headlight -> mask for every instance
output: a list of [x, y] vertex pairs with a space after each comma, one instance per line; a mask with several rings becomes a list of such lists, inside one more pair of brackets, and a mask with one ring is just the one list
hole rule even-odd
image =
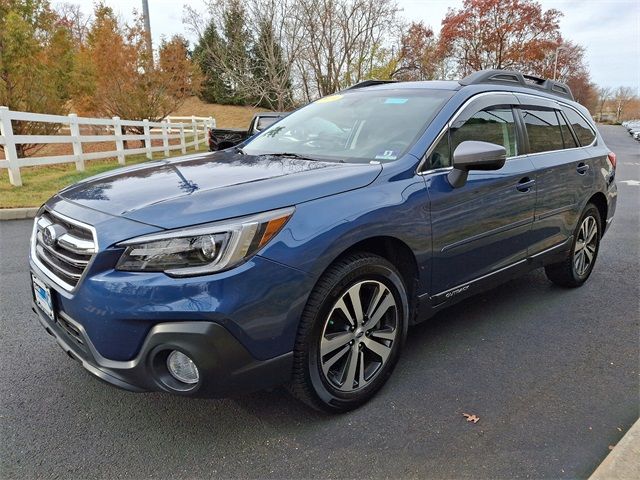
[[143, 236], [117, 244], [126, 248], [115, 269], [126, 271], [149, 271], [164, 272], [171, 276], [189, 276], [207, 274], [231, 268], [245, 261], [271, 240], [282, 228], [294, 212], [295, 208], [291, 207], [223, 222]]

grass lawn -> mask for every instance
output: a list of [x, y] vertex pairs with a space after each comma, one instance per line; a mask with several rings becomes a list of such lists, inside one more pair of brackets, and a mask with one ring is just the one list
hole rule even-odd
[[[85, 172], [76, 171], [74, 163], [21, 168], [23, 186], [19, 187], [12, 186], [9, 182], [8, 171], [0, 168], [0, 208], [33, 207], [38, 207], [59, 190], [90, 176], [120, 167], [116, 158], [110, 159], [85, 161]], [[133, 165], [148, 161], [145, 154], [126, 156], [126, 165]], [[154, 160], [165, 158], [163, 152], [154, 152]], [[181, 156], [180, 150], [173, 150], [170, 157]], [[205, 145], [200, 145], [200, 152], [205, 152]], [[195, 153], [193, 149], [189, 149], [186, 154]]]
[[213, 104], [205, 103], [197, 97], [189, 97], [172, 115], [180, 116], [188, 116], [192, 115], [199, 116], [212, 116], [216, 121], [217, 128], [247, 128], [254, 114], [266, 110], [262, 108], [256, 108], [249, 106], [240, 106]]

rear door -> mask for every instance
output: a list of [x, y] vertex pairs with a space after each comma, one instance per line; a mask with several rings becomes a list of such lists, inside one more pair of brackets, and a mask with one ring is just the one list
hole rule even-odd
[[529, 250], [529, 256], [562, 244], [569, 239], [576, 225], [585, 196], [590, 192], [594, 183], [594, 165], [587, 148], [581, 147], [558, 102], [525, 95], [517, 95], [522, 104], [518, 107], [526, 133], [526, 146], [529, 158], [536, 170], [536, 182], [537, 186], [535, 216], [532, 232], [532, 243]]
[[[524, 260], [530, 243], [535, 203], [535, 178], [533, 166], [527, 156], [520, 156], [522, 145], [513, 107], [516, 100], [512, 94], [494, 94], [488, 103], [486, 97], [471, 103], [457, 118], [429, 153], [427, 171], [425, 175], [431, 207], [433, 260], [432, 269], [432, 289], [436, 301], [445, 301], [448, 291], [452, 291], [470, 281]], [[452, 152], [464, 140], [478, 140], [504, 145], [508, 158], [503, 168], [497, 171], [471, 171], [464, 187], [452, 188], [446, 177], [450, 170]]]

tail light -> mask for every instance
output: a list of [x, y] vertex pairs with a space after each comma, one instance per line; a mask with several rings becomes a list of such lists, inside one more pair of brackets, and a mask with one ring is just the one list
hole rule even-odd
[[608, 158], [612, 165], [614, 169], [616, 168], [617, 164], [617, 158], [615, 153], [613, 152], [609, 152], [608, 154]]

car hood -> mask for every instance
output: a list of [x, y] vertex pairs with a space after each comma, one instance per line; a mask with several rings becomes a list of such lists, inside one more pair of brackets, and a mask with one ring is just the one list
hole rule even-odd
[[87, 179], [61, 191], [58, 195], [66, 200], [101, 212], [164, 228], [175, 228], [225, 219], [283, 207], [363, 187], [375, 180], [382, 168], [379, 164], [351, 164], [266, 156], [252, 156], [229, 152], [215, 152], [161, 161], [120, 169]]

